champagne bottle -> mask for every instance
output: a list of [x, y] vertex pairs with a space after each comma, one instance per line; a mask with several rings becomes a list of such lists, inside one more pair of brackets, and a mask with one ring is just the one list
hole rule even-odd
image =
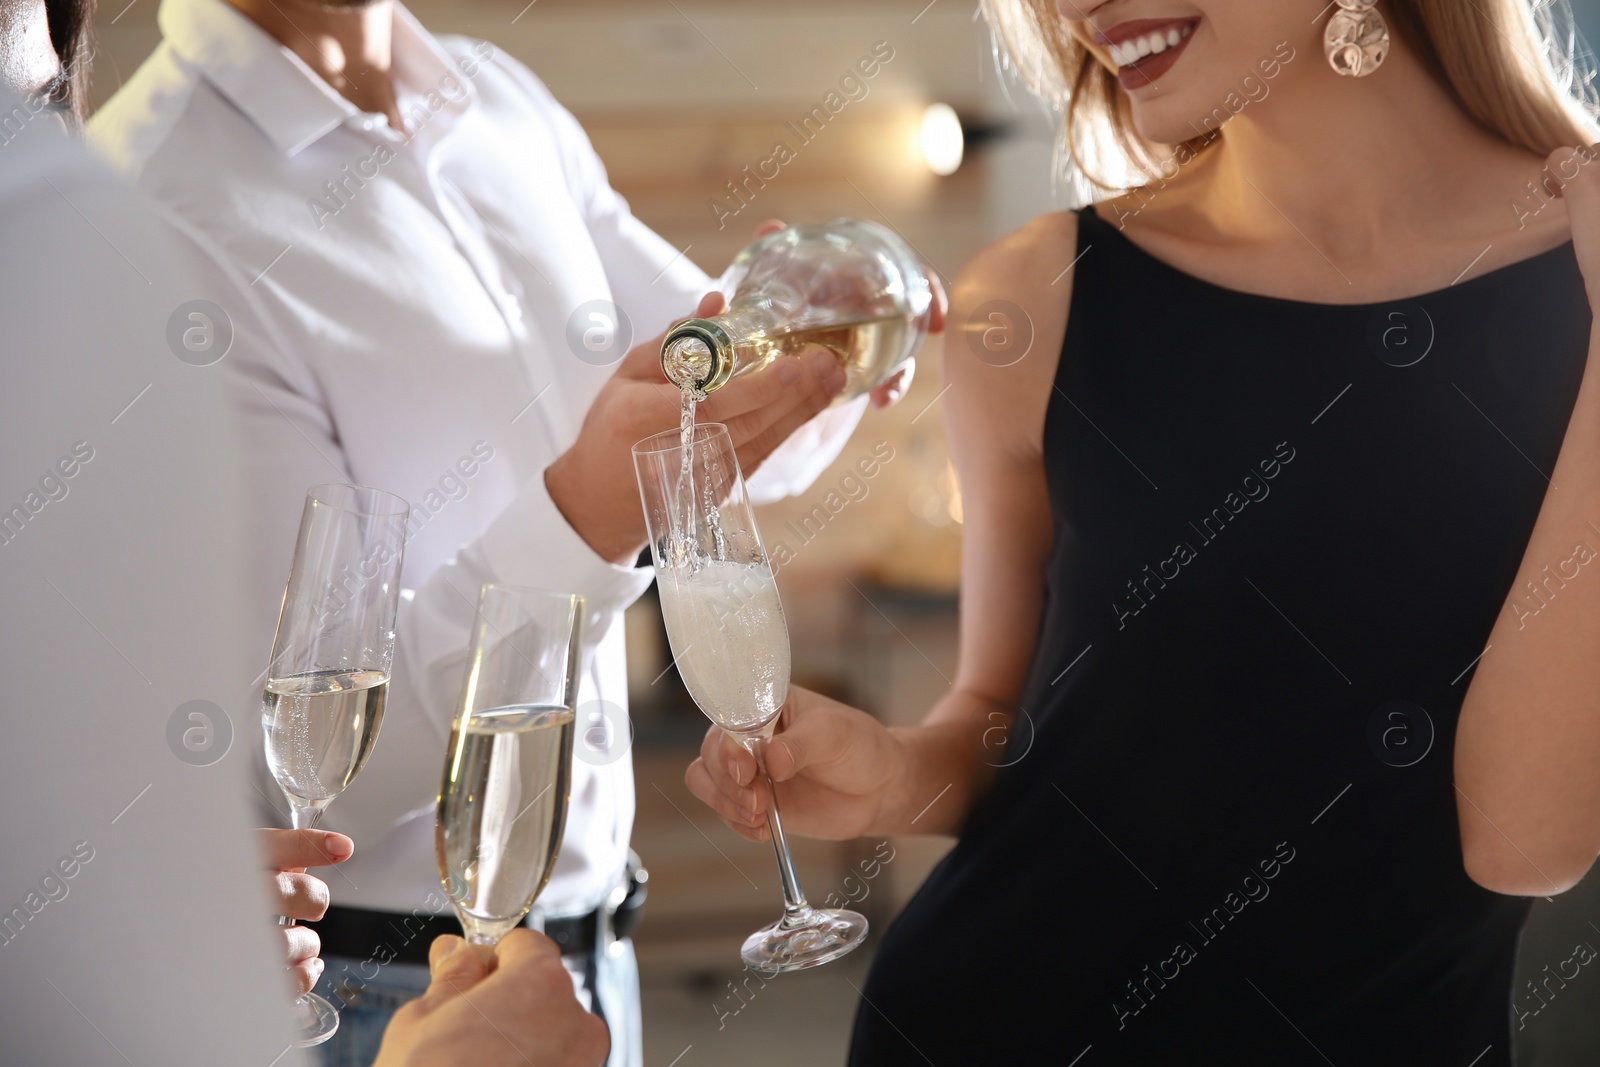
[[740, 375], [817, 344], [832, 350], [847, 373], [846, 383], [834, 403], [852, 399], [884, 382], [913, 355], [926, 333], [933, 300], [932, 285], [918, 257], [897, 234], [871, 221], [840, 219], [832, 222], [777, 231], [757, 240], [736, 257], [718, 286], [730, 299], [721, 315], [686, 320], [665, 335], [660, 359], [667, 379], [700, 400]]

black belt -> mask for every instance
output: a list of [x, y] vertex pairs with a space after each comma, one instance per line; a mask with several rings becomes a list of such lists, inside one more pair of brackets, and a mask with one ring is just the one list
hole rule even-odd
[[[303, 923], [319, 934], [322, 956], [334, 955], [386, 963], [392, 961], [427, 965], [430, 945], [441, 934], [461, 935], [461, 927], [453, 914], [439, 915], [423, 912], [401, 913], [334, 905], [329, 907], [322, 921]], [[560, 946], [563, 956], [592, 956], [598, 948], [603, 907], [578, 916], [545, 919], [543, 932]], [[609, 918], [614, 940], [626, 938], [637, 925], [645, 898], [648, 873], [630, 862], [627, 890]]]

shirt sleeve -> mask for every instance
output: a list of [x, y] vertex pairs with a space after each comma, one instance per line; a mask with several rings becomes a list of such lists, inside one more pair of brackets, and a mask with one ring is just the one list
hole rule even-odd
[[581, 211], [605, 271], [615, 302], [631, 319], [636, 342], [661, 333], [672, 321], [692, 315], [699, 298], [717, 287], [716, 281], [705, 274], [689, 256], [693, 244], [677, 249], [633, 215], [625, 198], [610, 186], [605, 167], [580, 124], [530, 69], [504, 53], [497, 50], [493, 59], [528, 96], [535, 111], [543, 117], [559, 147], [567, 188]]
[[[325, 824], [362, 841], [378, 841], [410, 816], [435, 805], [441, 760], [460, 693], [468, 639], [481, 585], [491, 582], [576, 592], [585, 598], [584, 659], [587, 666], [607, 629], [653, 580], [651, 569], [613, 565], [599, 557], [568, 524], [550, 498], [541, 473], [530, 480], [478, 538], [460, 547], [455, 556], [413, 584], [404, 571], [394, 662], [378, 753], [330, 810]], [[249, 568], [252, 639], [266, 664], [306, 488], [324, 482], [353, 480], [315, 378], [273, 344], [248, 344], [225, 360], [231, 404], [244, 445], [252, 564]], [[262, 787], [277, 802], [276, 787], [268, 781]]]

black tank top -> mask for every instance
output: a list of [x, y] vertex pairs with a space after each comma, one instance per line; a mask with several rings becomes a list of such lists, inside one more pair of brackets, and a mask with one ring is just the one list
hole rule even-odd
[[856, 1017], [852, 1065], [1173, 1064], [1503, 1067], [1511, 1062], [1513, 956], [1528, 902], [1482, 890], [1463, 873], [1451, 758], [1459, 706], [1514, 577], [1546, 490], [1586, 362], [1590, 312], [1571, 243], [1434, 293], [1378, 305], [1319, 305], [1246, 294], [1207, 283], [1156, 260], [1091, 211], [1081, 212], [1072, 308], [1042, 438], [1054, 533], [1038, 647], [998, 780], [969, 816], [959, 842], [884, 936]]

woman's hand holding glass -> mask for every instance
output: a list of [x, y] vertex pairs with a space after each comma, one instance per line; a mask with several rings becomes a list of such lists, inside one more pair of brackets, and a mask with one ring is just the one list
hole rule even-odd
[[[919, 725], [888, 727], [864, 711], [792, 685], [766, 756], [767, 771], [776, 787], [785, 825], [803, 836], [830, 840], [889, 834], [956, 834], [976, 798], [986, 790], [997, 769], [1027, 755], [1011, 750], [1012, 713], [1003, 706], [957, 686]], [[764, 818], [773, 798], [749, 753], [715, 727], [702, 742], [701, 755], [686, 769], [685, 782], [692, 793], [719, 815], [730, 828], [752, 842], [769, 840]]]
[[[791, 684], [777, 732], [766, 751], [767, 772], [779, 787], [785, 828], [807, 837], [835, 840], [851, 839], [880, 830], [898, 805], [908, 778], [907, 755], [899, 735], [867, 713]], [[686, 769], [685, 782], [692, 793], [718, 813], [730, 828], [750, 841], [770, 840], [766, 817], [772, 797], [752, 754], [716, 725], [706, 734], [699, 757]]]

